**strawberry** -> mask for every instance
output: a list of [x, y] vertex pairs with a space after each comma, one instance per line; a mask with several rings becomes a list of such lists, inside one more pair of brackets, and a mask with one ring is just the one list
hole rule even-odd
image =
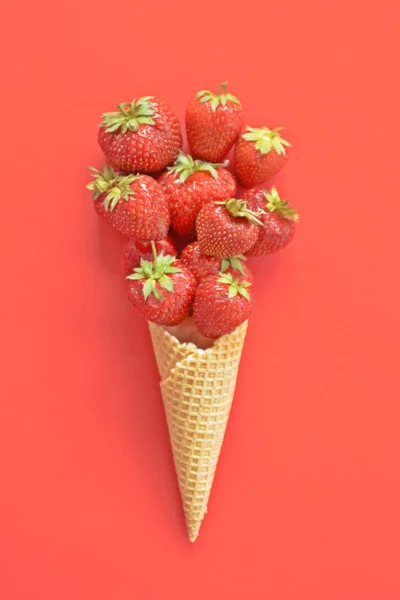
[[230, 273], [237, 278], [243, 278], [248, 281], [252, 281], [252, 272], [241, 262], [248, 259], [243, 255], [239, 255], [234, 257], [220, 259], [216, 257], [202, 254], [198, 242], [194, 242], [185, 247], [180, 256], [180, 260], [186, 264], [198, 281], [211, 274]]
[[141, 259], [141, 266], [134, 269], [134, 273], [126, 277], [129, 281], [128, 297], [136, 309], [148, 320], [158, 324], [171, 326], [178, 325], [187, 315], [193, 300], [196, 284], [196, 280], [190, 271], [178, 260], [171, 256], [157, 256], [155, 245], [152, 243], [154, 258], [152, 262]]
[[148, 175], [117, 175], [111, 167], [105, 166], [101, 172], [89, 166], [95, 181], [88, 183], [87, 188], [93, 191], [93, 200], [95, 208], [102, 218], [123, 234], [130, 236], [143, 241], [164, 239], [167, 234], [170, 220], [168, 206], [162, 189], [158, 182]]
[[[126, 243], [123, 255], [123, 261], [125, 273], [130, 275], [134, 270], [134, 269], [140, 266], [141, 257], [142, 258], [147, 261], [151, 261], [153, 257], [153, 253], [151, 245], [151, 242], [145, 242], [139, 241], [134, 238], [130, 238]], [[177, 251], [171, 238], [167, 237], [166, 239], [155, 242], [156, 251], [158, 255], [169, 256], [167, 255], [177, 257]]]
[[216, 164], [195, 160], [191, 156], [180, 153], [173, 167], [169, 168], [158, 180], [163, 189], [169, 204], [171, 216], [171, 225], [178, 234], [185, 237], [194, 237], [196, 218], [201, 208], [207, 203], [217, 200], [225, 200], [236, 194], [236, 183], [230, 172], [225, 168], [228, 163]]
[[119, 103], [117, 112], [104, 113], [98, 136], [98, 142], [106, 157], [108, 163], [117, 170], [125, 172], [134, 172], [151, 173], [159, 171], [173, 163], [182, 146], [182, 134], [178, 117], [161, 100], [153, 96], [148, 96], [136, 99], [129, 103]]
[[262, 183], [276, 174], [287, 163], [287, 154], [286, 147], [291, 145], [278, 134], [283, 128], [281, 127], [271, 130], [266, 127], [258, 129], [247, 127], [246, 131], [238, 140], [235, 147], [235, 162], [237, 179], [242, 187], [249, 188]]
[[210, 275], [201, 280], [196, 290], [193, 306], [193, 318], [201, 334], [209, 338], [215, 339], [231, 332], [249, 318], [254, 302], [253, 294], [250, 289], [251, 283], [244, 280], [237, 280], [230, 273], [222, 275]]
[[202, 253], [223, 258], [246, 253], [255, 243], [259, 234], [258, 230], [261, 223], [256, 212], [249, 210], [245, 201], [232, 198], [225, 202], [211, 203], [204, 206], [199, 213], [196, 224], [199, 245]]
[[259, 229], [259, 235], [255, 244], [247, 253], [248, 256], [260, 256], [274, 252], [286, 246], [292, 239], [295, 233], [295, 225], [298, 219], [298, 215], [295, 209], [289, 206], [286, 201], [280, 199], [277, 189], [273, 187], [270, 192], [266, 190], [253, 189], [248, 191], [245, 196], [249, 208], [254, 211], [263, 211], [259, 218], [265, 226]]
[[244, 111], [240, 102], [236, 97], [227, 92], [227, 82], [223, 82], [220, 87], [219, 93], [215, 95], [211, 92], [204, 90], [199, 92], [189, 101], [186, 111], [186, 127], [189, 144], [194, 157], [213, 162], [221, 162], [231, 149], [241, 132], [244, 120]]

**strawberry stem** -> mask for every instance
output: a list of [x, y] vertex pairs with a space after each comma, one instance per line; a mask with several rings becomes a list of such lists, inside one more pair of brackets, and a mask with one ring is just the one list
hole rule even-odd
[[167, 171], [175, 174], [178, 178], [179, 183], [183, 183], [192, 175], [197, 172], [207, 172], [215, 179], [219, 178], [217, 168], [226, 168], [230, 162], [227, 160], [222, 163], [211, 163], [198, 159], [194, 160], [189, 154], [186, 155], [182, 152], [180, 152], [173, 166], [168, 168]]
[[219, 105], [226, 106], [228, 101], [231, 103], [240, 105], [240, 101], [236, 97], [231, 94], [227, 92], [228, 81], [223, 81], [219, 86], [216, 94], [215, 94], [208, 90], [203, 90], [197, 93], [197, 97], [200, 103], [210, 102], [210, 105], [213, 112], [216, 110]]
[[143, 286], [143, 295], [146, 301], [151, 293], [160, 303], [164, 299], [161, 288], [169, 292], [174, 292], [174, 283], [171, 277], [173, 274], [181, 272], [180, 268], [174, 265], [176, 258], [172, 256], [158, 256], [154, 240], [151, 243], [154, 258], [153, 262], [141, 259], [140, 267], [134, 269], [133, 273], [126, 278], [129, 280], [145, 280]]
[[262, 226], [263, 224], [259, 217], [264, 211], [257, 212], [253, 211], [247, 208], [247, 204], [245, 200], [240, 200], [232, 198], [225, 202], [226, 209], [233, 217], [242, 218], [246, 218], [250, 222]]
[[242, 296], [247, 300], [250, 301], [250, 297], [247, 289], [252, 285], [250, 282], [243, 280], [239, 280], [233, 277], [232, 274], [223, 273], [218, 280], [221, 283], [228, 285], [228, 299], [234, 298], [238, 294]]
[[86, 187], [93, 192], [92, 198], [94, 202], [103, 195], [103, 205], [107, 211], [113, 211], [120, 200], [128, 200], [134, 193], [130, 185], [138, 178], [138, 175], [126, 175], [128, 176], [117, 175], [111, 167], [105, 165], [102, 172], [90, 167], [89, 168], [95, 181], [90, 182]]
[[151, 242], [151, 246], [153, 254], [154, 260], [154, 264], [156, 265], [158, 261], [158, 257], [157, 250], [155, 244], [156, 243], [152, 240]]
[[155, 108], [152, 102], [152, 95], [135, 99], [130, 103], [123, 102], [117, 105], [117, 112], [103, 113], [103, 120], [100, 125], [109, 133], [119, 131], [124, 135], [128, 130], [135, 133], [141, 124], [146, 125], [155, 125], [155, 121], [151, 118], [155, 115]]
[[299, 217], [296, 209], [288, 205], [288, 202], [284, 200], [281, 200], [278, 192], [275, 186], [269, 192], [264, 189], [263, 193], [266, 200], [266, 209], [270, 212], [276, 212], [282, 217], [288, 220], [294, 221], [298, 221]]
[[282, 138], [279, 133], [284, 127], [278, 127], [272, 130], [264, 126], [261, 128], [246, 127], [246, 132], [242, 134], [242, 138], [255, 144], [256, 149], [259, 150], [262, 155], [266, 154], [272, 150], [276, 151], [278, 155], [286, 155], [286, 148], [291, 145], [288, 141]]

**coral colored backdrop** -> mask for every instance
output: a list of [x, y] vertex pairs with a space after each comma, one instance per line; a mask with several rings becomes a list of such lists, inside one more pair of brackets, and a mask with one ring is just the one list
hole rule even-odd
[[[398, 3], [394, 0], [370, 4], [354, 0], [326, 3], [314, 0], [269, 3], [259, 0], [235, 7], [231, 2], [132, 2], [23, 0], [3, 7], [1, 45], [2, 72], [1, 183], [1, 293], [0, 538], [0, 598], [7, 600], [398, 600], [400, 596], [399, 351], [399, 184]], [[257, 304], [249, 329], [233, 410], [206, 520], [197, 544], [187, 542], [147, 326], [127, 303], [120, 262], [121, 239], [99, 223], [86, 190], [86, 164], [102, 164], [95, 133], [101, 112], [136, 95], [158, 94], [182, 116], [188, 96], [201, 88], [214, 88], [225, 78], [245, 105], [250, 125], [287, 125], [286, 135], [293, 145], [290, 162], [274, 183], [302, 214], [296, 241], [281, 255], [255, 263]]]

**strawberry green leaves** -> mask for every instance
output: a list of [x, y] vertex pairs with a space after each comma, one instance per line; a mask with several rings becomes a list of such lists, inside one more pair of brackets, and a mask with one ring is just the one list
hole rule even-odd
[[146, 301], [147, 299], [151, 293], [154, 293], [156, 299], [160, 300], [162, 299], [162, 295], [160, 291], [156, 288], [156, 281], [152, 279], [147, 279], [144, 284], [143, 287], [143, 294]]
[[153, 117], [155, 113], [155, 109], [151, 103], [152, 96], [146, 96], [132, 101], [132, 103], [122, 103], [118, 105], [118, 111], [103, 114], [103, 120], [99, 127], [104, 127], [107, 132], [115, 132], [119, 130], [123, 135], [128, 131], [134, 132], [138, 129], [140, 124], [155, 125]]
[[106, 192], [114, 183], [117, 179], [117, 175], [111, 167], [105, 165], [102, 172], [90, 166], [88, 168], [95, 180], [91, 182], [85, 187], [90, 190], [94, 192], [92, 196], [93, 201], [97, 200], [99, 196]]
[[236, 297], [238, 294], [242, 296], [247, 300], [250, 301], [250, 297], [247, 290], [252, 284], [246, 281], [240, 281], [236, 279], [230, 274], [224, 274], [219, 277], [218, 282], [225, 284], [229, 286], [228, 291], [228, 298], [230, 299]]
[[215, 112], [219, 105], [223, 106], [223, 107], [227, 105], [228, 101], [239, 105], [241, 104], [238, 98], [227, 92], [228, 81], [221, 83], [218, 92], [222, 92], [215, 94], [207, 90], [202, 90], [197, 93], [197, 97], [200, 103], [210, 102], [210, 105], [213, 112]]
[[226, 208], [230, 214], [234, 217], [238, 217], [245, 218], [252, 223], [258, 225], [262, 226], [263, 225], [262, 221], [258, 217], [263, 213], [253, 211], [248, 208], [246, 200], [240, 200], [232, 198], [221, 204], [225, 204]]
[[242, 254], [234, 257], [226, 258], [221, 259], [221, 273], [225, 273], [229, 268], [239, 271], [242, 275], [246, 274], [244, 272], [242, 261], [246, 261], [247, 257]]
[[296, 210], [288, 205], [287, 201], [281, 200], [278, 193], [276, 187], [273, 187], [270, 192], [266, 191], [263, 192], [266, 200], [266, 209], [271, 213], [276, 211], [279, 215], [286, 219], [293, 221], [298, 221], [299, 216]]
[[185, 155], [184, 153], [180, 152], [173, 166], [168, 168], [168, 172], [173, 173], [179, 176], [179, 183], [183, 183], [192, 175], [197, 172], [209, 172], [215, 180], [218, 178], [217, 168], [224, 168], [228, 166], [229, 162], [228, 160], [223, 163], [211, 163], [199, 160], [195, 160], [189, 155]]
[[150, 245], [152, 245], [154, 257], [154, 261], [147, 261], [141, 258], [141, 266], [134, 269], [133, 273], [126, 278], [129, 280], [145, 280], [143, 287], [143, 296], [146, 301], [152, 293], [156, 300], [161, 302], [164, 298], [162, 293], [160, 287], [169, 292], [174, 292], [174, 286], [173, 281], [170, 275], [181, 272], [181, 269], [173, 266], [176, 258], [172, 256], [157, 256], [157, 254], [154, 242]]
[[264, 155], [274, 149], [278, 155], [286, 155], [286, 147], [290, 147], [292, 145], [280, 136], [279, 131], [285, 128], [279, 127], [272, 130], [266, 127], [258, 128], [247, 127], [246, 132], [242, 134], [242, 138], [248, 141], [255, 142], [256, 149], [260, 151]]
[[94, 180], [87, 185], [87, 189], [93, 191], [92, 200], [96, 201], [101, 195], [105, 194], [103, 203], [106, 210], [110, 211], [114, 210], [120, 200], [128, 200], [134, 193], [130, 186], [139, 177], [135, 175], [120, 176], [116, 174], [112, 168], [106, 165], [105, 165], [102, 172], [92, 167], [88, 167], [94, 179]]

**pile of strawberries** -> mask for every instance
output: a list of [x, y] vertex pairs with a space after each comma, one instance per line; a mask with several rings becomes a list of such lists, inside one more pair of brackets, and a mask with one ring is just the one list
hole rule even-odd
[[[128, 237], [124, 252], [124, 265], [127, 277], [129, 300], [148, 320], [161, 325], [176, 326], [191, 315], [202, 336], [214, 339], [231, 332], [249, 317], [253, 306], [252, 273], [245, 263], [247, 258], [265, 255], [281, 249], [293, 238], [298, 217], [296, 211], [280, 198], [275, 186], [269, 191], [255, 187], [271, 178], [286, 164], [290, 144], [279, 135], [282, 128], [244, 128], [244, 112], [240, 101], [227, 91], [225, 82], [215, 94], [201, 90], [189, 101], [186, 112], [186, 128], [191, 155], [182, 153], [183, 138], [178, 118], [161, 100], [153, 96], [137, 98], [131, 103], [120, 103], [116, 112], [104, 113], [97, 140], [108, 162], [101, 172], [90, 167], [94, 179], [87, 187], [92, 190], [95, 209], [106, 222]], [[229, 162], [225, 158], [234, 145], [236, 178], [227, 168]], [[240, 200], [237, 196], [237, 181], [242, 188], [248, 188]], [[185, 245], [178, 258], [177, 244], [182, 247], [182, 239]]]

